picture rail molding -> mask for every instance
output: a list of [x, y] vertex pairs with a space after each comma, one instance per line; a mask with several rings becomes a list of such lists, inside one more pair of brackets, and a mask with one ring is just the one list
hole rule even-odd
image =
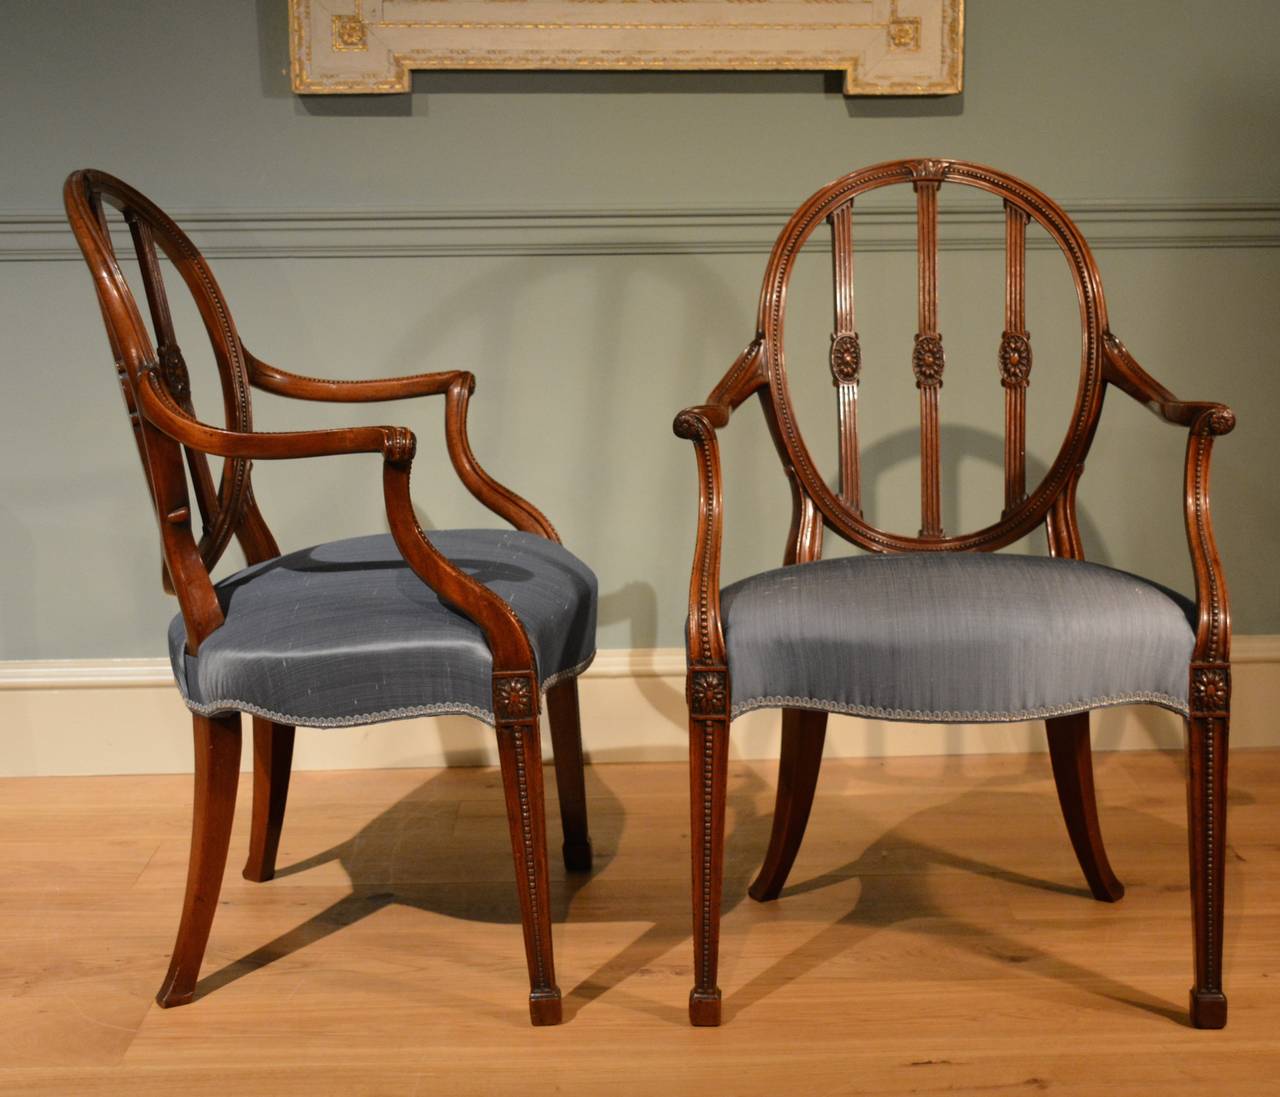
[[[392, 258], [680, 254], [768, 254], [788, 213], [779, 205], [723, 207], [507, 209], [351, 209], [250, 211], [196, 209], [175, 214], [207, 257], [221, 259]], [[1064, 203], [1075, 221], [1087, 232], [1094, 250], [1166, 248], [1272, 248], [1280, 245], [1280, 204], [1273, 199], [1091, 198]], [[0, 211], [0, 262], [81, 260], [61, 211]], [[941, 250], [1003, 250], [1003, 212], [995, 207], [956, 207], [940, 211]], [[915, 251], [914, 208], [888, 205], [858, 211], [859, 251]], [[1029, 233], [1028, 248], [1057, 247], [1049, 240]], [[829, 245], [823, 234], [816, 234], [810, 246], [819, 252]]]

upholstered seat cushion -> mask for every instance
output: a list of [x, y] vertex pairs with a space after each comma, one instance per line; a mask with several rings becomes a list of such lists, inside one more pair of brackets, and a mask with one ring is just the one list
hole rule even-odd
[[1151, 703], [1185, 714], [1195, 609], [1186, 598], [1142, 578], [1088, 562], [999, 554], [921, 553], [853, 556], [782, 568], [746, 578], [721, 593], [734, 716], [761, 707], [800, 707], [902, 720], [953, 722], [1021, 720], [1131, 702]]
[[[354, 725], [432, 714], [468, 714], [492, 724], [491, 654], [477, 625], [446, 606], [404, 562], [390, 535], [374, 535], [317, 545], [240, 571], [215, 586], [227, 620], [204, 641], [197, 656], [185, 653], [185, 630], [180, 616], [169, 627], [169, 648], [177, 683], [189, 707], [205, 715], [240, 709], [285, 723], [314, 726]], [[536, 535], [504, 530], [455, 530], [429, 532], [429, 540], [450, 560], [501, 596], [515, 611], [530, 636], [542, 688], [586, 668], [594, 654], [597, 583], [591, 570], [561, 546]]]

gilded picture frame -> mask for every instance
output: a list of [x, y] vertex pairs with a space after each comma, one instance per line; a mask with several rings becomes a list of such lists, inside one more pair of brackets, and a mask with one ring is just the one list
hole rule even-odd
[[672, 70], [841, 71], [846, 95], [949, 95], [963, 90], [964, 0], [289, 0], [292, 88], [299, 94], [385, 94], [409, 92], [414, 70]]

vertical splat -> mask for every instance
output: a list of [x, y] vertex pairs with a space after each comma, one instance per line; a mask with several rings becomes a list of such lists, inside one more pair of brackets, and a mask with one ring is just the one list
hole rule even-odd
[[[161, 376], [173, 400], [191, 416], [195, 415], [191, 394], [189, 373], [177, 341], [166, 291], [151, 228], [145, 220], [126, 211], [126, 218], [132, 236], [155, 334], [157, 359]], [[208, 529], [218, 506], [218, 495], [206, 455], [186, 448], [185, 455], [192, 480], [197, 504], [204, 528]]]
[[921, 538], [938, 538], [942, 537], [940, 487], [939, 396], [944, 366], [944, 353], [937, 320], [937, 200], [940, 179], [918, 178], [913, 183], [917, 195], [918, 262], [918, 326], [913, 353], [913, 369], [920, 395], [921, 433]]
[[1005, 489], [1004, 512], [1006, 515], [1025, 498], [1026, 400], [1032, 357], [1025, 317], [1025, 237], [1028, 215], [1006, 199], [1005, 204], [1006, 223], [1005, 280], [1006, 285], [1004, 329], [999, 350], [1001, 383], [1005, 390]]
[[839, 458], [839, 495], [855, 514], [861, 514], [859, 454], [857, 427], [857, 404], [861, 367], [861, 350], [855, 322], [853, 267], [852, 202], [839, 207], [830, 215], [834, 290], [834, 316], [830, 355], [830, 366], [837, 395]]

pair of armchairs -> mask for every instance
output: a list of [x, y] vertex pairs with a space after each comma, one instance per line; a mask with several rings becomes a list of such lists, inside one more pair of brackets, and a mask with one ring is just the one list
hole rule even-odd
[[[1139, 701], [1163, 706], [1187, 717], [1189, 833], [1195, 957], [1190, 1020], [1200, 1028], [1226, 1024], [1221, 974], [1230, 626], [1226, 591], [1210, 525], [1208, 479], [1213, 439], [1235, 426], [1226, 406], [1180, 401], [1146, 374], [1110, 331], [1098, 273], [1084, 239], [1062, 209], [1034, 188], [995, 170], [954, 160], [902, 160], [851, 173], [814, 194], [783, 228], [766, 269], [755, 336], [705, 403], [678, 414], [674, 430], [695, 444], [700, 499], [687, 628], [695, 976], [689, 1015], [696, 1026], [720, 1023], [717, 969], [729, 729], [733, 717], [762, 706], [782, 709], [781, 763], [772, 838], [751, 895], [762, 902], [778, 897], [799, 849], [814, 794], [829, 712], [938, 723], [1045, 719], [1055, 781], [1070, 839], [1094, 897], [1113, 902], [1123, 894], [1102, 845], [1093, 785], [1088, 711]], [[576, 677], [593, 659], [597, 582], [535, 507], [485, 474], [467, 443], [467, 410], [475, 379], [462, 370], [385, 380], [335, 381], [296, 376], [259, 360], [244, 347], [208, 265], [181, 229], [145, 196], [109, 174], [76, 171], [63, 190], [69, 222], [90, 269], [159, 526], [165, 586], [179, 601], [168, 639], [175, 678], [194, 720], [195, 808], [186, 894], [172, 960], [157, 999], [163, 1007], [192, 1001], [225, 867], [240, 763], [241, 712], [253, 717], [254, 795], [247, 879], [272, 878], [287, 796], [295, 726], [351, 726], [428, 714], [467, 713], [496, 729], [524, 933], [533, 1024], [562, 1019], [553, 963], [539, 717], [546, 696], [568, 870], [591, 870]], [[975, 187], [1003, 200], [1006, 243], [1004, 329], [992, 358], [1005, 401], [1005, 506], [999, 522], [971, 534], [942, 530], [938, 417], [946, 357], [937, 318], [937, 194], [943, 182]], [[917, 203], [919, 322], [910, 358], [920, 399], [921, 527], [915, 536], [881, 531], [862, 516], [857, 421], [862, 357], [853, 308], [853, 209], [857, 196], [895, 183], [912, 185]], [[1189, 431], [1184, 478], [1187, 533], [1197, 582], [1194, 602], [1138, 577], [1085, 562], [1075, 511], [1077, 485], [1109, 385]], [[414, 516], [409, 485], [416, 438], [405, 427], [385, 426], [270, 434], [252, 429], [250, 389], [302, 400], [361, 402], [444, 396], [448, 458], [467, 489], [514, 530], [423, 531]], [[1065, 253], [1081, 306], [1082, 364], [1070, 432], [1040, 485], [1026, 489], [1026, 394], [1033, 358], [1025, 310], [1026, 227], [1035, 220]], [[380, 455], [389, 532], [281, 553], [252, 494], [251, 461], [364, 453]], [[794, 496], [784, 567], [720, 588], [722, 487], [716, 434], [750, 395], [758, 395]], [[786, 296], [798, 252], [821, 225], [830, 226], [834, 300], [829, 366], [837, 395], [840, 462], [834, 489], [817, 471], [797, 425], [782, 351]], [[162, 253], [195, 300], [220, 373], [226, 426], [199, 420], [164, 287]], [[131, 237], [151, 321], [150, 331], [116, 257], [108, 211], [120, 213]], [[1044, 524], [1050, 558], [996, 553]], [[249, 566], [216, 584], [209, 574], [234, 537]], [[854, 557], [820, 560], [825, 528], [867, 551]], [[223, 459], [216, 484], [208, 457]]]

